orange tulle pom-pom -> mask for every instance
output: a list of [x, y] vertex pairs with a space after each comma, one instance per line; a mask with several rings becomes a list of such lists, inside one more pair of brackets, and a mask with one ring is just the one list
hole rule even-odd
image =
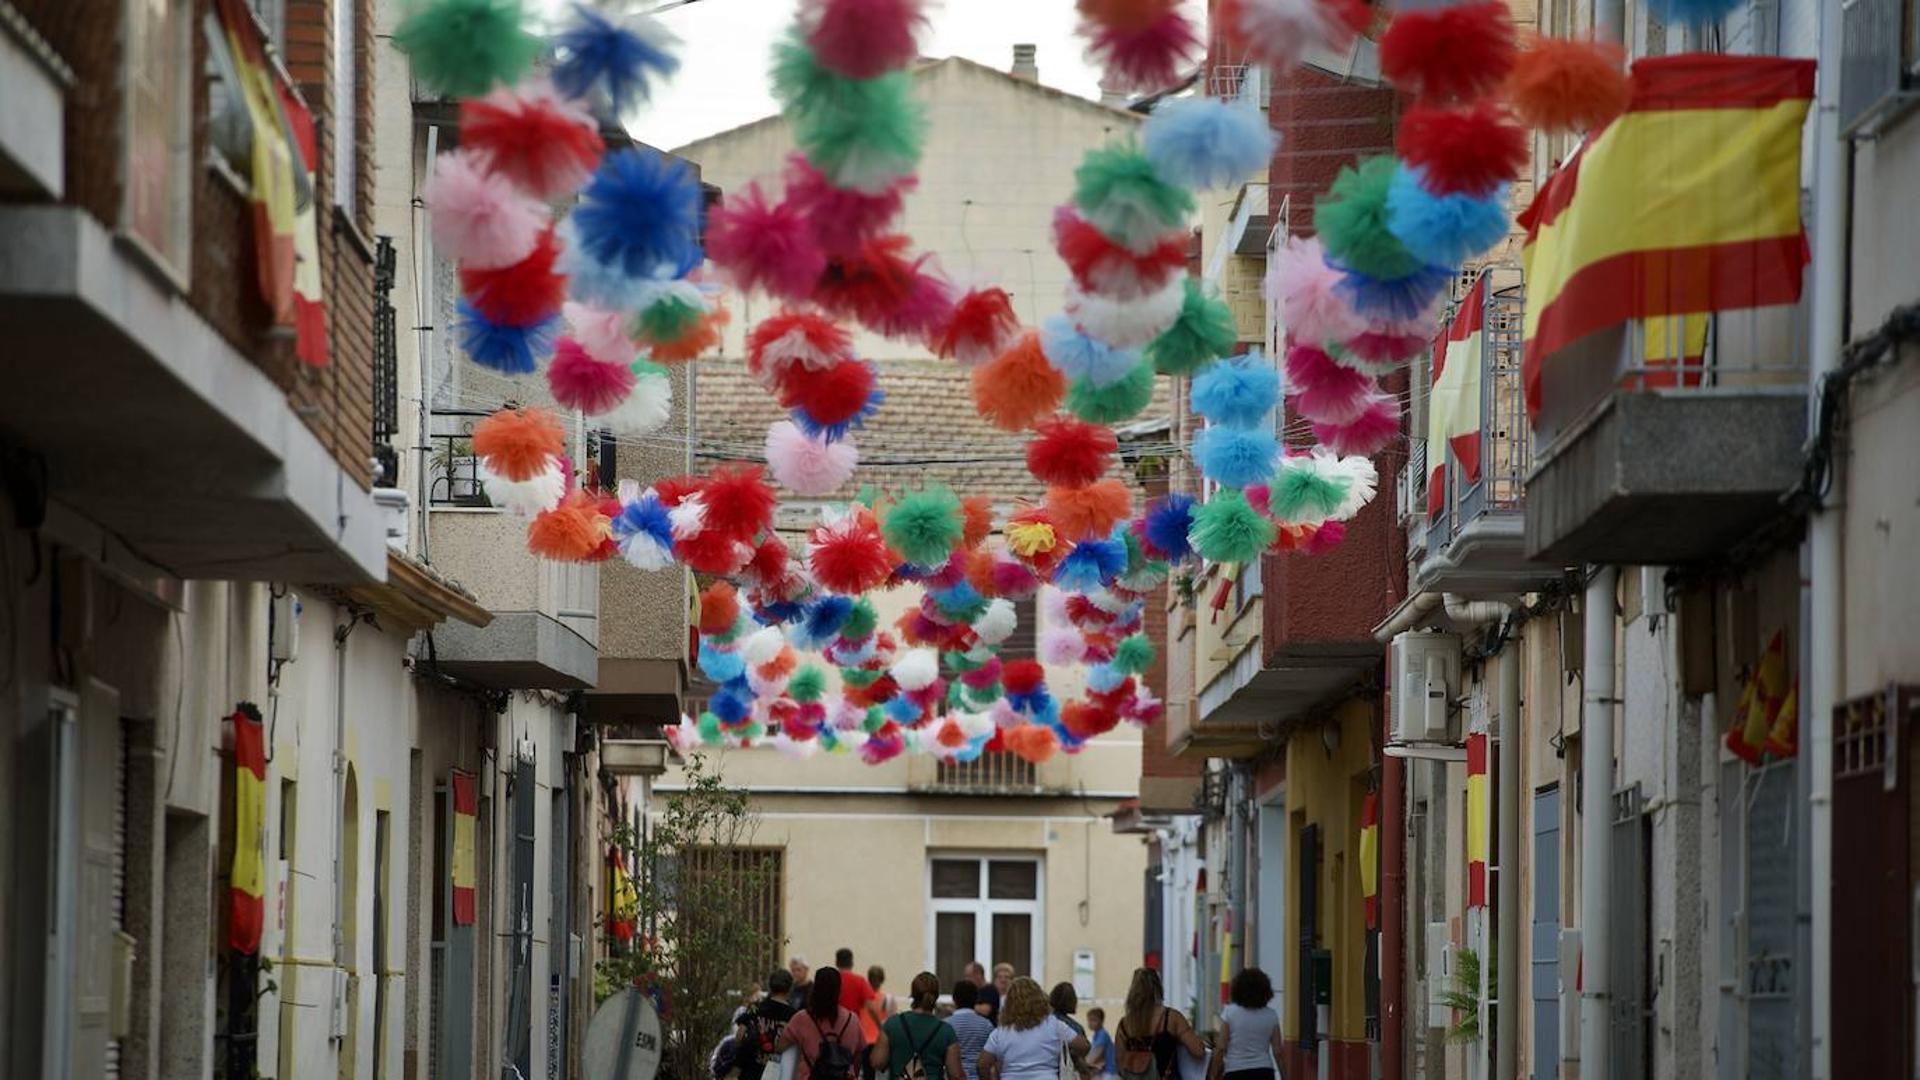
[[658, 363], [684, 363], [695, 359], [703, 353], [720, 345], [725, 327], [731, 318], [725, 307], [716, 307], [704, 314], [693, 328], [676, 340], [669, 342], [650, 341], [643, 332], [638, 342], [648, 349], [649, 358]]
[[771, 682], [789, 676], [797, 669], [798, 659], [797, 653], [789, 646], [783, 646], [774, 659], [756, 667], [756, 674], [764, 681]]
[[1051, 727], [1035, 724], [1027, 724], [1004, 729], [1002, 736], [1007, 749], [1023, 759], [1037, 765], [1052, 760], [1059, 748], [1058, 737]]
[[599, 511], [599, 500], [585, 492], [574, 491], [558, 507], [540, 512], [529, 525], [527, 542], [529, 551], [538, 556], [556, 561], [577, 562], [589, 560], [610, 536], [610, 520]]
[[1541, 36], [1534, 39], [1517, 57], [1506, 84], [1506, 95], [1518, 118], [1528, 126], [1546, 132], [1579, 132], [1597, 129], [1623, 113], [1631, 103], [1632, 83], [1624, 68], [1624, 52], [1618, 45], [1601, 41]]
[[1064, 376], [1047, 361], [1037, 333], [1027, 332], [1006, 352], [974, 370], [972, 377], [974, 399], [980, 416], [996, 427], [1008, 431], [1024, 430], [1054, 411], [1065, 397], [1067, 387]]
[[702, 634], [723, 634], [732, 630], [738, 618], [739, 610], [737, 591], [733, 585], [724, 581], [717, 581], [703, 590], [699, 597], [700, 609], [698, 627]]
[[963, 518], [963, 548], [969, 551], [979, 548], [994, 530], [994, 518], [992, 501], [989, 496], [975, 495], [961, 499]]
[[1131, 495], [1120, 480], [1107, 479], [1082, 488], [1053, 487], [1048, 490], [1046, 503], [1047, 515], [1063, 536], [1072, 541], [1107, 538], [1116, 524], [1128, 517], [1131, 511]]
[[559, 420], [550, 412], [537, 408], [501, 409], [476, 424], [471, 436], [472, 449], [494, 473], [511, 481], [529, 481], [546, 470], [553, 458], [563, 455], [565, 448], [565, 432]]
[[969, 740], [965, 732], [954, 719], [946, 719], [939, 727], [936, 734], [936, 740], [940, 746], [949, 749], [957, 749], [967, 744]]

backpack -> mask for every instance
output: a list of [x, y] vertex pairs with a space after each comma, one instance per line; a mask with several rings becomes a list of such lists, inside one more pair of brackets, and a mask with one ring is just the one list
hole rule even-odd
[[730, 1034], [721, 1040], [710, 1055], [709, 1068], [713, 1080], [723, 1080], [736, 1071], [740, 1063], [739, 1058], [740, 1045], [736, 1036]]
[[[921, 1055], [924, 1043], [913, 1040], [910, 1023], [903, 1015], [899, 1026], [907, 1035], [909, 1056], [905, 1064], [893, 1080], [928, 1080], [925, 1064]], [[935, 1020], [935, 1031], [942, 1022]]]
[[854, 1059], [854, 1053], [841, 1042], [839, 1036], [843, 1032], [848, 1021], [844, 1020], [830, 1035], [824, 1030], [820, 1030], [821, 1045], [819, 1051], [810, 1064], [810, 1075], [813, 1080], [852, 1080], [857, 1072]]

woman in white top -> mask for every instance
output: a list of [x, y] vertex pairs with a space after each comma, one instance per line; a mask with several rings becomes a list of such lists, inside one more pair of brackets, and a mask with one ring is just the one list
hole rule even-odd
[[1078, 1059], [1090, 1048], [1085, 1037], [1076, 1034], [1054, 1015], [1047, 993], [1032, 979], [1023, 977], [1013, 979], [1001, 1004], [999, 1022], [978, 1057], [977, 1068], [980, 1080], [1059, 1080], [1063, 1050]]
[[1230, 987], [1230, 1003], [1221, 1011], [1218, 1035], [1208, 1071], [1208, 1080], [1276, 1080], [1277, 1063], [1282, 1055], [1283, 1041], [1279, 1018], [1270, 1003], [1274, 996], [1270, 978], [1260, 968], [1248, 967], [1235, 975]]

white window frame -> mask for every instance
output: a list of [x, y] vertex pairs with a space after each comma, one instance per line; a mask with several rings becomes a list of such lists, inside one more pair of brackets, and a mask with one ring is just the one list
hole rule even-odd
[[[123, 95], [123, 134], [119, 157], [122, 193], [118, 234], [183, 289], [188, 285], [192, 253], [193, 139], [193, 36], [199, 28], [193, 5], [185, 0], [169, 0], [176, 19], [172, 43], [173, 116], [172, 145], [166, 149], [166, 195], [169, 205], [167, 225], [169, 236], [153, 238], [135, 228], [134, 213], [137, 86], [134, 44], [128, 39], [122, 52], [122, 77], [128, 92]], [[153, 0], [127, 0], [122, 8], [129, 35], [139, 16], [139, 9]]]
[[332, 130], [332, 202], [349, 214], [349, 221], [357, 210], [357, 177], [359, 157], [356, 139], [358, 124], [358, 88], [360, 73], [356, 46], [359, 33], [359, 0], [332, 0], [334, 48]]
[[[1045, 985], [1046, 930], [1046, 863], [1043, 855], [1018, 851], [964, 850], [960, 851], [928, 851], [926, 860], [923, 893], [928, 898], [925, 925], [925, 957], [927, 970], [937, 971], [937, 919], [941, 913], [974, 913], [976, 960], [987, 966], [991, 977], [992, 959], [992, 916], [999, 914], [1026, 914], [1031, 918], [1032, 933], [1031, 954], [1027, 968], [1017, 974], [1030, 976]], [[995, 861], [1032, 863], [1035, 867], [1035, 898], [1020, 900], [988, 899], [988, 864]], [[980, 895], [974, 899], [933, 897], [933, 867], [934, 861], [975, 861], [980, 866], [979, 883]]]

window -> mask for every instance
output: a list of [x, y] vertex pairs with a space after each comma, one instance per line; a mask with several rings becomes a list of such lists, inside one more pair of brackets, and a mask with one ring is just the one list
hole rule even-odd
[[928, 963], [944, 987], [963, 977], [966, 964], [977, 960], [990, 969], [1001, 962], [1012, 964], [1017, 972], [1043, 980], [1041, 859], [1029, 856], [981, 856], [937, 855], [929, 861], [929, 893]]
[[183, 275], [187, 270], [191, 195], [190, 150], [192, 141], [190, 69], [191, 45], [189, 4], [184, 0], [128, 0], [126, 31], [127, 92], [122, 228], [175, 272]]
[[[678, 885], [709, 908], [719, 907], [723, 917], [740, 919], [759, 933], [759, 954], [737, 957], [737, 968], [730, 977], [732, 985], [758, 985], [769, 971], [784, 965], [784, 849], [769, 847], [698, 847], [685, 850], [665, 872], [678, 875]], [[698, 919], [698, 912], [683, 909], [678, 916], [684, 922]], [[682, 926], [683, 941], [690, 933]]]

